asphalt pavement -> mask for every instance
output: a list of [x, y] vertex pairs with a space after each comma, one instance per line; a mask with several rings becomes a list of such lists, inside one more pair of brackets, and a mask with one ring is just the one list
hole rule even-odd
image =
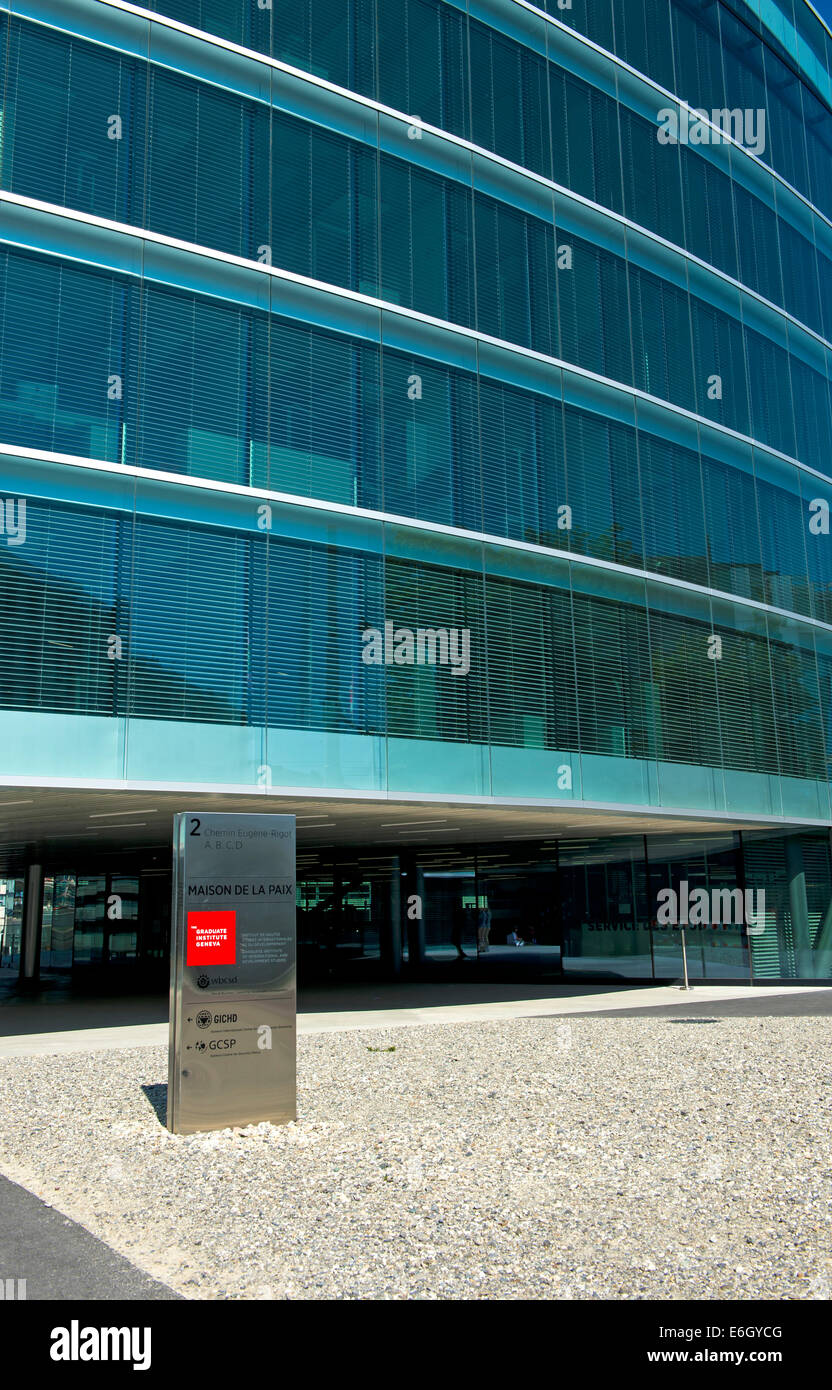
[[10, 1180], [0, 1176], [0, 1278], [16, 1299], [23, 1292], [18, 1281], [25, 1281], [25, 1299], [30, 1300], [84, 1300], [99, 1301], [126, 1300], [137, 1301], [178, 1299], [182, 1296], [148, 1276], [85, 1229]]

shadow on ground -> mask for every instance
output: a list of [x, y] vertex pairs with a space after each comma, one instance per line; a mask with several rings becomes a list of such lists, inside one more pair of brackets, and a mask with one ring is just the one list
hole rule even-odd
[[161, 1125], [166, 1126], [167, 1112], [167, 1097], [168, 1087], [166, 1083], [156, 1083], [158, 1084], [143, 1085], [141, 1088]]
[[[641, 982], [608, 983], [498, 982], [466, 982], [424, 980], [395, 982], [340, 982], [298, 989], [298, 1013], [357, 1012], [381, 1009], [483, 1004], [524, 999], [564, 998], [583, 995], [592, 996], [633, 988]], [[75, 987], [71, 979], [42, 981], [36, 990], [20, 993], [16, 978], [0, 982], [0, 1036], [24, 1036], [30, 1034], [168, 1022], [170, 993], [110, 995], [86, 994]]]

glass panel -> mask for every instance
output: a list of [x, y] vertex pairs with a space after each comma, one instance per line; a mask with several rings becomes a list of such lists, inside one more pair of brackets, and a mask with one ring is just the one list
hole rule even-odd
[[11, 972], [19, 970], [22, 929], [23, 897], [23, 879], [2, 879], [0, 883], [0, 969], [7, 969]]
[[107, 898], [107, 965], [120, 966], [135, 962], [138, 957], [138, 927], [129, 925], [139, 921], [139, 877], [130, 875], [112, 875]]
[[42, 970], [67, 969], [73, 964], [73, 938], [75, 918], [75, 903], [76, 881], [74, 875], [64, 873], [44, 877], [43, 911], [40, 965]]
[[79, 876], [77, 880], [74, 921], [73, 966], [102, 966], [105, 961], [106, 888], [107, 882], [105, 875], [93, 876]]
[[559, 976], [561, 971], [561, 926], [558, 895], [558, 880], [555, 845], [513, 847], [504, 842], [477, 851], [477, 948], [480, 966], [485, 966], [504, 977], [506, 973], [532, 972], [536, 975]]
[[763, 918], [763, 930], [750, 936], [754, 978], [761, 980], [783, 978], [810, 979], [828, 979], [832, 968], [832, 859], [828, 832], [779, 835], [772, 832], [742, 832], [747, 887], [756, 894], [755, 902]]
[[422, 918], [407, 921], [407, 944], [406, 957], [410, 972], [418, 975], [444, 967], [472, 968], [476, 966], [478, 949], [487, 950], [489, 942], [487, 901], [479, 896], [473, 858], [455, 847], [449, 849], [421, 850], [411, 859], [403, 854], [401, 861], [405, 876], [402, 880], [402, 890], [410, 899], [415, 893], [422, 904]]
[[736, 836], [728, 834], [720, 836], [648, 837], [647, 845], [655, 979], [679, 978], [683, 973], [681, 928], [684, 924], [688, 974], [691, 979], [729, 980], [748, 979], [749, 968], [740, 860]]
[[563, 925], [563, 968], [565, 976], [580, 977], [604, 976], [619, 979], [649, 979], [653, 974], [650, 920], [643, 837], [622, 837], [584, 841], [566, 839], [559, 842], [559, 870]]

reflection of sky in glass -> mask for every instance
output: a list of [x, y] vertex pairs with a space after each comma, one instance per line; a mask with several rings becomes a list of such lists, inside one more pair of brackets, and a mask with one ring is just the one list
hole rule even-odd
[[813, 7], [821, 16], [830, 27], [832, 27], [832, 0], [812, 0]]

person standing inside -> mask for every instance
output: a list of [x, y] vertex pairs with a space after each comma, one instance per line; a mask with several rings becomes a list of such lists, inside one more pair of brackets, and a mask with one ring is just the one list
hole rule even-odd
[[483, 907], [479, 910], [478, 925], [478, 952], [482, 954], [489, 952], [490, 944], [489, 938], [491, 926], [491, 914], [486, 900]]

